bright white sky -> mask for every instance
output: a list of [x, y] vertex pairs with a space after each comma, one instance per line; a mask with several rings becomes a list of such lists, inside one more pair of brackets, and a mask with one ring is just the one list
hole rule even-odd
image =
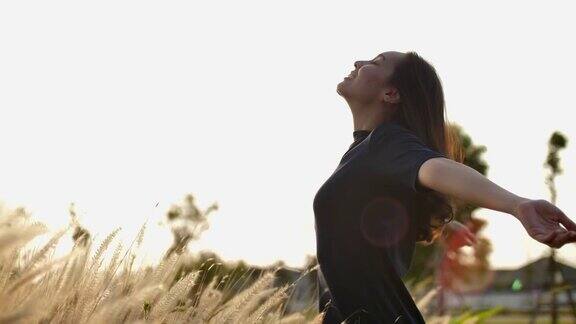
[[[167, 228], [156, 225], [170, 205], [191, 191], [203, 209], [218, 201], [221, 210], [211, 215], [211, 227], [191, 249], [213, 249], [228, 261], [243, 258], [254, 264], [269, 264], [280, 258], [293, 267], [302, 265], [306, 254], [316, 253], [312, 203], [315, 192], [330, 175], [352, 140], [352, 116], [346, 103], [336, 92], [336, 86], [353, 68], [353, 62], [389, 50], [416, 51], [436, 67], [443, 82], [449, 119], [462, 125], [475, 143], [488, 146], [489, 179], [523, 197], [549, 199], [543, 166], [550, 134], [557, 129], [569, 138], [568, 148], [560, 153], [565, 171], [557, 180], [559, 207], [575, 220], [576, 146], [573, 90], [576, 50], [570, 40], [576, 27], [572, 10], [558, 4], [536, 5], [523, 1], [484, 1], [474, 4], [457, 1], [411, 3], [403, 2], [238, 1], [159, 1], [90, 1], [4, 1], [0, 3], [0, 144], [3, 152], [0, 167], [0, 199], [10, 206], [26, 205], [35, 216], [56, 228], [68, 222], [67, 207], [74, 200], [84, 225], [102, 237], [118, 226], [124, 227], [124, 237], [130, 239], [148, 217], [151, 224], [145, 243], [149, 255], [159, 255], [171, 243]], [[482, 209], [475, 214], [490, 221], [486, 234], [495, 244], [491, 259], [495, 267], [516, 267], [548, 251], [544, 245], [530, 239], [518, 221], [505, 214]], [[576, 266], [576, 248], [574, 243], [558, 251], [563, 260]]]

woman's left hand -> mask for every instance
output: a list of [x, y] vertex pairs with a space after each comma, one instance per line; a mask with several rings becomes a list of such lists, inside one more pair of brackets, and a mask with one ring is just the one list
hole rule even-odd
[[465, 225], [453, 219], [452, 221], [445, 225], [445, 240], [447, 244], [450, 248], [455, 250], [463, 246], [472, 246], [477, 243], [477, 239], [474, 233]]

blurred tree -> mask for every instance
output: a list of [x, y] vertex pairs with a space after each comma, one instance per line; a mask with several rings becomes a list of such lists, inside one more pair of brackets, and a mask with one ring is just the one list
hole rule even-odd
[[209, 225], [207, 217], [211, 212], [218, 209], [217, 203], [214, 203], [208, 207], [205, 211], [201, 211], [196, 205], [194, 197], [192, 194], [187, 194], [184, 198], [183, 203], [172, 205], [166, 215], [167, 221], [173, 235], [173, 243], [164, 255], [164, 259], [167, 259], [173, 253], [182, 253], [190, 241], [197, 240], [202, 232], [210, 227]]
[[555, 183], [555, 177], [563, 172], [562, 168], [560, 166], [560, 158], [558, 154], [560, 150], [566, 148], [567, 144], [567, 138], [559, 132], [555, 131], [551, 136], [548, 143], [548, 152], [546, 160], [544, 164], [550, 171], [545, 180], [551, 194], [551, 202], [555, 204], [556, 202], [557, 193]]

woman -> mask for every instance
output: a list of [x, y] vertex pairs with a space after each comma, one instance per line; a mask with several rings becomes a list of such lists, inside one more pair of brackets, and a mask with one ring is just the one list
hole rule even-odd
[[409, 267], [416, 242], [432, 242], [441, 235], [445, 224], [452, 220], [453, 199], [509, 214], [518, 219], [532, 238], [553, 248], [558, 248], [569, 242], [576, 242], [576, 225], [560, 209], [543, 199], [532, 200], [518, 196], [505, 190], [462, 163], [462, 155], [456, 147], [457, 142], [449, 131], [445, 118], [443, 89], [434, 68], [414, 52], [401, 52], [391, 51], [380, 54], [370, 61], [356, 61], [354, 70], [337, 87], [337, 93], [347, 101], [353, 116], [353, 141], [333, 173], [318, 190], [313, 200], [320, 282], [328, 287], [320, 301], [321, 310], [324, 314], [323, 323], [411, 323], [424, 323], [423, 318], [401, 279]]

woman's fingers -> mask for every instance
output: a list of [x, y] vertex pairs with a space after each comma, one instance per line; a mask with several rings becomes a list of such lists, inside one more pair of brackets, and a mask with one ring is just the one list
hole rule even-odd
[[552, 214], [556, 216], [558, 220], [567, 230], [572, 231], [576, 231], [576, 223], [569, 218], [562, 210], [553, 204], [549, 202], [544, 200], [544, 205], [547, 211]]
[[539, 241], [553, 248], [559, 248], [568, 243], [576, 242], [576, 231], [567, 231], [564, 229], [557, 229], [550, 232], [545, 235], [540, 237]]
[[570, 231], [576, 231], [576, 223], [575, 223], [570, 219], [569, 219], [567, 215], [565, 215], [561, 210], [559, 216], [560, 217], [560, 221], [565, 228]]
[[576, 237], [572, 232], [566, 231], [564, 232], [556, 235], [556, 236], [553, 240], [551, 245], [550, 246], [557, 248], [559, 248], [568, 243], [572, 242], [576, 242]]
[[548, 233], [543, 235], [542, 234], [538, 234], [533, 237], [542, 243], [543, 243], [547, 245], [551, 245], [550, 244], [554, 239], [557, 234], [559, 234], [559, 231], [552, 231]]

